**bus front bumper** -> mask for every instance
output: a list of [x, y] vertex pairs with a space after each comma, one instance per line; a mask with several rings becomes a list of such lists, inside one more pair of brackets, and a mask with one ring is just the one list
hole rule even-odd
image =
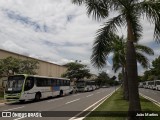
[[8, 102], [14, 102], [15, 100], [15, 102], [20, 100], [20, 94], [19, 93], [17, 94], [5, 94], [4, 96], [4, 100], [6, 100]]

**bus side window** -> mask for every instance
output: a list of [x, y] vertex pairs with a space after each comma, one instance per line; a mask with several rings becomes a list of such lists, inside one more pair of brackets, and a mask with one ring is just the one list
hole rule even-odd
[[64, 80], [60, 79], [59, 82], [60, 80], [60, 86], [64, 86]]
[[34, 83], [34, 78], [32, 77], [28, 77], [25, 82], [25, 86], [24, 90], [26, 91], [31, 89], [32, 87], [33, 89]]
[[67, 80], [67, 86], [70, 86], [70, 81]]
[[51, 84], [52, 86], [56, 86], [56, 79], [51, 79]]
[[60, 86], [60, 80], [58, 78], [56, 81], [56, 86]]
[[62, 82], [62, 86], [66, 86], [66, 80], [62, 80], [63, 84]]

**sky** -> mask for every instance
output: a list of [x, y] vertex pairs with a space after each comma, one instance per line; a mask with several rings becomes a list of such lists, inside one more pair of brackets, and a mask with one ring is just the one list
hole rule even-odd
[[[90, 61], [90, 57], [92, 53], [92, 48], [95, 36], [96, 31], [100, 28], [104, 21], [97, 21], [86, 15], [86, 8], [83, 6], [78, 6], [71, 3], [71, 0], [1, 0], [0, 3], [0, 49], [2, 49], [17, 53], [36, 58], [51, 62], [62, 65], [77, 60], [81, 61], [81, 63], [86, 64], [93, 74], [97, 74], [101, 71], [107, 72], [111, 76], [115, 74], [112, 70], [112, 63], [111, 59], [113, 54], [110, 54], [108, 59], [107, 64], [103, 70], [99, 70], [91, 65]], [[153, 32], [154, 26], [145, 20], [142, 21], [143, 27], [143, 37], [139, 43], [150, 47], [154, 49], [155, 55], [153, 56], [148, 56], [150, 62], [160, 55], [160, 43], [158, 46], [153, 39]], [[143, 74], [144, 71], [138, 63], [138, 68], [139, 74]], [[121, 29], [118, 33], [125, 35], [125, 29]], [[110, 16], [115, 16], [112, 12]]]

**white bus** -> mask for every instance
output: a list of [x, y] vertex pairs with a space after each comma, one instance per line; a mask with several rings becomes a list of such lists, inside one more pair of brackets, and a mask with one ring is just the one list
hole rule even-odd
[[155, 87], [154, 81], [148, 81], [148, 88], [150, 89], [154, 89], [154, 85]]
[[92, 87], [92, 90], [95, 90], [96, 88], [96, 84], [94, 80], [91, 80], [90, 83]]
[[160, 90], [160, 80], [155, 80], [155, 88], [156, 90]]
[[76, 84], [78, 92], [83, 92], [90, 91], [94, 90], [93, 85], [92, 86], [93, 82], [85, 80], [78, 80]]
[[144, 89], [148, 88], [148, 81], [144, 82], [143, 83], [143, 88], [146, 88]]
[[4, 93], [4, 99], [8, 101], [22, 101], [35, 100], [37, 101], [43, 98], [51, 97], [59, 95], [62, 96], [66, 94], [68, 94], [72, 92], [72, 88], [70, 86], [70, 80], [65, 78], [56, 78], [43, 76], [31, 75], [21, 74], [23, 75], [19, 75], [9, 76], [7, 82], [6, 87]]

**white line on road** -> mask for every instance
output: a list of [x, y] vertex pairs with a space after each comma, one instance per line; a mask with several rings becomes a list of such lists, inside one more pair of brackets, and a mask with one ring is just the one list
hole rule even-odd
[[69, 104], [76, 101], [80, 100], [80, 98], [73, 100], [66, 103], [64, 104]]
[[24, 108], [24, 106], [22, 106], [20, 107], [14, 108], [6, 110], [3, 111], [11, 111], [12, 110]]
[[141, 96], [149, 100], [155, 104], [160, 107], [160, 103], [157, 101], [141, 93], [140, 94]]
[[93, 111], [97, 108], [106, 100], [116, 91], [113, 91], [113, 92], [109, 94], [106, 98], [101, 101], [99, 101], [101, 102], [97, 104], [99, 105], [97, 105], [89, 112], [83, 117], [80, 118], [82, 119], [74, 119], [77, 120], [82, 120], [87, 116]]
[[53, 102], [61, 99], [65, 99], [63, 98], [59, 98], [57, 99], [46, 101], [49, 102]]
[[93, 95], [94, 94], [91, 94], [87, 96], [85, 97], [89, 97]]
[[101, 93], [99, 92], [95, 93], [97, 94]]

